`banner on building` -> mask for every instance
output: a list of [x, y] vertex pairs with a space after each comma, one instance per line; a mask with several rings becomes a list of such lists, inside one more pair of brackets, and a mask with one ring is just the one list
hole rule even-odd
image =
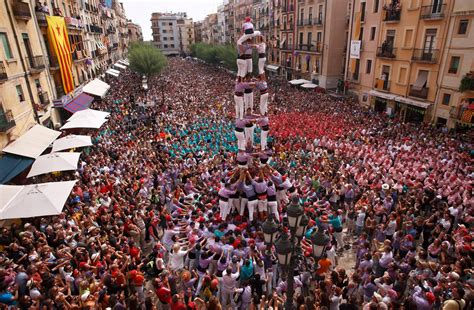
[[66, 26], [64, 18], [59, 16], [46, 16], [48, 25], [48, 36], [50, 43], [52, 49], [57, 58], [60, 69], [61, 77], [63, 84], [64, 92], [67, 94], [74, 90], [74, 85], [72, 73], [72, 61], [71, 48], [69, 40]]
[[360, 53], [361, 41], [359, 40], [351, 40], [350, 51], [350, 58], [356, 59], [360, 59]]

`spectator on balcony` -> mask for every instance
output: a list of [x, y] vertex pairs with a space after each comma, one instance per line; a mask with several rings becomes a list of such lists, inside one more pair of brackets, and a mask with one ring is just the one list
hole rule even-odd
[[59, 7], [54, 7], [53, 11], [53, 15], [56, 16], [63, 16], [63, 15]]

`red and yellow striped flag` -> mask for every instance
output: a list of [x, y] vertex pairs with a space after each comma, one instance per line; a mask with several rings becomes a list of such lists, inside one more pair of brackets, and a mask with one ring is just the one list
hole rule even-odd
[[74, 85], [72, 73], [72, 61], [71, 48], [69, 40], [66, 26], [64, 18], [59, 16], [47, 16], [48, 30], [48, 36], [50, 44], [56, 55], [58, 60], [64, 90], [66, 94], [71, 93], [74, 89]]

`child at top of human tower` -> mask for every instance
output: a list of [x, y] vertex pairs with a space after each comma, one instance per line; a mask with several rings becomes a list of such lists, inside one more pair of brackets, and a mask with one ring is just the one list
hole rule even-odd
[[254, 32], [254, 26], [250, 17], [246, 17], [245, 20], [245, 21], [242, 27], [242, 30], [244, 34], [253, 34]]

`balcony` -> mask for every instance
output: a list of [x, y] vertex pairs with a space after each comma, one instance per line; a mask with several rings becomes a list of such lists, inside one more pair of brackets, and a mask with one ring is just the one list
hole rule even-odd
[[429, 90], [429, 88], [425, 87], [423, 87], [420, 89], [415, 88], [413, 85], [410, 85], [409, 96], [418, 98], [423, 99], [427, 99]]
[[400, 20], [401, 14], [401, 8], [396, 6], [397, 5], [391, 5], [384, 7], [385, 12], [384, 21], [387, 22], [392, 22], [392, 23], [401, 21]]
[[319, 43], [315, 44], [317, 45], [311, 44], [299, 44], [298, 46], [298, 50], [303, 51], [313, 52], [320, 53], [321, 51], [321, 44]]
[[82, 20], [72, 17], [66, 16], [65, 18], [65, 22], [69, 30], [70, 29], [82, 29], [84, 28], [84, 24], [82, 21]]
[[379, 79], [375, 79], [375, 87], [377, 90], [386, 91], [390, 91], [390, 88], [391, 84], [389, 80], [385, 80], [381, 79], [377, 78]]
[[16, 1], [12, 4], [13, 15], [18, 19], [23, 20], [27, 20], [31, 19], [32, 15], [31, 14], [29, 3], [26, 2]]
[[39, 27], [47, 27], [47, 23], [46, 16], [48, 16], [49, 15], [43, 12], [35, 12]]
[[3, 62], [1, 60], [0, 63], [0, 83], [2, 83], [6, 81], [7, 79], [8, 81], [8, 75], [7, 75], [5, 66]]
[[435, 50], [433, 49], [429, 50], [421, 49], [415, 49], [411, 59], [414, 61], [430, 63], [437, 63], [439, 55], [439, 50]]
[[5, 132], [14, 127], [16, 124], [12, 114], [11, 110], [7, 110], [5, 111], [2, 109], [0, 109], [0, 132], [6, 133]]
[[286, 43], [284, 43], [282, 47], [281, 45], [281, 50], [290, 50], [291, 49], [290, 45], [289, 45]]
[[375, 54], [379, 57], [392, 59], [396, 57], [396, 48], [390, 47], [378, 47], [377, 50], [377, 54]]
[[56, 56], [49, 56], [48, 58], [51, 71], [52, 70], [59, 70], [59, 64], [58, 60]]
[[33, 73], [37, 73], [42, 71], [45, 67], [44, 57], [42, 56], [34, 56], [30, 58], [27, 58], [27, 63], [28, 63], [30, 67], [30, 71]]
[[437, 19], [443, 19], [444, 17], [445, 12], [446, 8], [446, 4], [441, 4], [439, 5], [434, 5], [422, 6], [421, 8], [421, 12], [420, 17], [423, 19], [432, 19], [430, 20]]
[[460, 84], [459, 91], [463, 92], [470, 91], [474, 91], [474, 72], [470, 71], [472, 72], [467, 73], [461, 80]]
[[43, 91], [43, 92], [38, 93], [39, 99], [42, 107], [44, 107], [50, 104], [50, 100], [47, 92]]

